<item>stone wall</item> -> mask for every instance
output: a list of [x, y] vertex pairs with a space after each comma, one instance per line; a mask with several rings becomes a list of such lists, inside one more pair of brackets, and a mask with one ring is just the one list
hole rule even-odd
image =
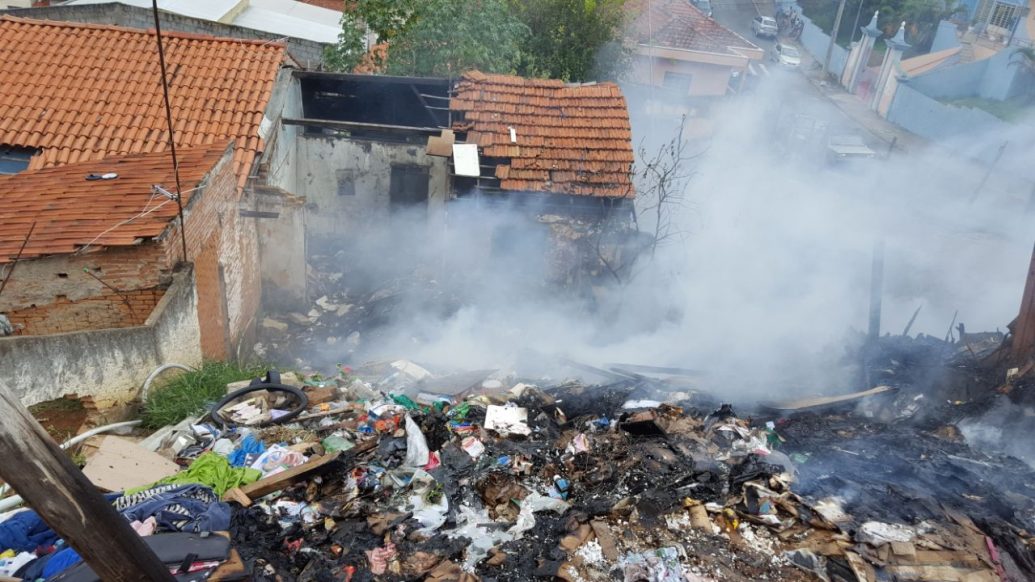
[[144, 324], [140, 326], [49, 335], [0, 338], [0, 383], [19, 396], [24, 404], [30, 405], [73, 393], [83, 396], [92, 396], [99, 405], [129, 401], [135, 397], [144, 379], [157, 366], [171, 361], [196, 367], [201, 361], [196, 294], [192, 272], [188, 270], [173, 276], [174, 281]]

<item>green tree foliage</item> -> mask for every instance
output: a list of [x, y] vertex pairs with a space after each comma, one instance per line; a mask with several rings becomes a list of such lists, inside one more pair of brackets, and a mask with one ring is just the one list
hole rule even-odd
[[521, 45], [530, 30], [509, 11], [506, 0], [418, 0], [401, 26], [390, 36], [387, 69], [388, 74], [427, 76], [454, 76], [471, 69], [500, 73], [514, 72], [521, 59]]
[[619, 0], [508, 0], [511, 10], [531, 31], [522, 44], [522, 58], [518, 72], [528, 76], [540, 76], [575, 81], [615, 79], [628, 62], [628, 54], [619, 39], [624, 22], [623, 2]]
[[324, 63], [327, 68], [334, 71], [349, 72], [353, 70], [363, 57], [365, 53], [365, 46], [363, 40], [364, 28], [354, 12], [345, 12], [341, 20], [342, 29], [338, 36], [338, 44], [327, 46], [324, 51]]
[[913, 46], [913, 52], [920, 54], [929, 52], [940, 21], [950, 19], [965, 9], [962, 5], [952, 0], [882, 0], [880, 5], [882, 28], [889, 36], [896, 33], [902, 21], [906, 21], [906, 40]]
[[420, 13], [418, 9], [422, 5], [422, 0], [355, 0], [354, 5], [355, 13], [359, 15], [370, 29], [383, 41], [390, 41], [395, 37], [406, 32]]
[[[852, 38], [859, 39], [859, 33], [855, 25], [855, 15], [860, 14], [859, 26], [865, 26], [875, 10], [880, 10], [880, 20], [879, 25], [888, 37], [895, 35], [902, 21], [906, 21], [906, 40], [912, 45], [911, 54], [923, 54], [929, 51], [940, 21], [950, 19], [966, 8], [954, 0], [846, 0], [846, 7], [838, 36], [838, 43], [846, 48]], [[838, 4], [837, 0], [801, 0], [800, 4], [805, 14], [820, 28], [828, 33], [832, 26]]]

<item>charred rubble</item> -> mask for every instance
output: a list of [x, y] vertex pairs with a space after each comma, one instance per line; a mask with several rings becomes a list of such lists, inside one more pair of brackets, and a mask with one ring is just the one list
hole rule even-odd
[[[605, 370], [569, 361], [575, 376], [604, 379], [596, 384], [528, 377], [493, 370], [448, 373], [403, 360], [340, 369], [334, 377], [310, 375], [301, 386], [310, 397], [309, 410], [289, 423], [271, 427], [242, 426], [209, 436], [245, 447], [244, 438], [305, 453], [308, 460], [272, 494], [234, 496], [232, 539], [255, 580], [415, 580], [450, 581], [557, 580], [693, 581], [724, 580], [1027, 580], [1035, 576], [1035, 470], [1015, 458], [977, 451], [968, 446], [956, 424], [1002, 397], [985, 379], [994, 377], [994, 341], [981, 337], [988, 350], [957, 342], [887, 336], [855, 355], [864, 374], [886, 383], [876, 389], [835, 398], [731, 405], [707, 391], [698, 372], [617, 364]], [[960, 397], [984, 382], [985, 392], [977, 398]]]

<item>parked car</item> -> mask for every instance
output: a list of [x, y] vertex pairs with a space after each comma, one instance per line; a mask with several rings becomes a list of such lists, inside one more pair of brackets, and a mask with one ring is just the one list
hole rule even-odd
[[841, 164], [861, 160], [873, 159], [877, 157], [876, 153], [865, 142], [858, 134], [850, 133], [833, 134], [828, 137], [826, 147], [827, 161], [832, 164]]
[[710, 0], [692, 0], [692, 3], [709, 17], [713, 17], [713, 12]]
[[756, 16], [752, 22], [752, 28], [755, 36], [757, 37], [776, 38], [778, 33], [778, 26], [775, 19], [767, 16]]
[[772, 60], [784, 66], [794, 68], [798, 67], [801, 63], [801, 55], [797, 48], [788, 44], [777, 42], [774, 46], [772, 54]]

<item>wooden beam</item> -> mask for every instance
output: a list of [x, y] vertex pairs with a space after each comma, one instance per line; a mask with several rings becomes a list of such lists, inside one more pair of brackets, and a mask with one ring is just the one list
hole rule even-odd
[[1035, 247], [1033, 252], [1019, 314], [1012, 344], [1012, 355], [1015, 362], [1020, 364], [1035, 359]]
[[74, 548], [99, 577], [107, 582], [170, 581], [175, 579], [124, 518], [113, 508], [36, 421], [6, 385], [0, 385], [0, 415], [4, 420], [0, 425], [0, 477], [14, 489], [65, 542]]
[[241, 502], [242, 497], [252, 500], [283, 489], [303, 479], [307, 478], [313, 473], [343, 456], [349, 460], [358, 454], [373, 449], [377, 444], [378, 439], [373, 438], [365, 441], [346, 451], [323, 456], [300, 465], [244, 486], [223, 497], [225, 501], [236, 501]]
[[282, 123], [286, 125], [293, 125], [319, 127], [325, 127], [333, 129], [348, 130], [361, 130], [366, 129], [421, 134], [439, 135], [442, 128], [418, 127], [404, 126], [335, 120], [311, 119], [283, 118]]

